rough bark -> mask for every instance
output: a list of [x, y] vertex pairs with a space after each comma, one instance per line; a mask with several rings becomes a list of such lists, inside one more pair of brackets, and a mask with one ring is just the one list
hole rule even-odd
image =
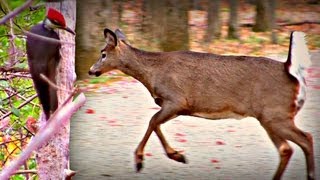
[[256, 10], [255, 25], [253, 27], [253, 31], [258, 32], [264, 32], [270, 30], [269, 16], [268, 13], [269, 12], [268, 1], [266, 0], [256, 0]]
[[239, 39], [238, 28], [238, 0], [229, 0], [230, 10], [230, 16], [228, 26], [228, 38], [233, 39]]
[[[70, 124], [68, 123], [65, 127], [61, 127], [61, 129], [59, 133], [49, 141], [50, 142], [39, 149], [36, 156], [38, 168], [39, 179], [65, 179], [65, 171], [68, 167], [69, 155], [69, 140]], [[61, 59], [60, 60], [60, 64], [58, 68], [57, 83], [60, 88], [71, 90], [73, 86], [74, 82], [76, 78], [74, 67], [75, 51], [75, 46], [68, 44], [63, 44], [60, 50]], [[66, 20], [68, 27], [74, 29], [76, 20], [76, 0], [67, 0], [66, 1], [47, 3], [47, 8], [52, 7], [60, 11], [64, 16]], [[74, 36], [67, 32], [59, 31], [59, 35], [61, 40], [65, 41], [74, 42]], [[59, 104], [65, 100], [69, 96], [68, 92], [58, 90]], [[43, 117], [40, 121], [45, 121]]]
[[209, 42], [216, 38], [219, 38], [221, 35], [221, 23], [219, 14], [220, 10], [220, 0], [211, 0], [209, 1], [208, 16], [208, 27], [206, 37], [206, 41]]

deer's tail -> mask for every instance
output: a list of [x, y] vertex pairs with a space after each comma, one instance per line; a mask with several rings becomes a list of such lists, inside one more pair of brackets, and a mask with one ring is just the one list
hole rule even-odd
[[306, 96], [306, 81], [305, 83], [306, 70], [311, 64], [310, 56], [308, 50], [308, 49], [305, 38], [305, 34], [302, 32], [300, 32], [295, 31], [291, 33], [290, 40], [290, 44], [288, 58], [285, 64], [285, 67], [289, 74], [293, 76], [298, 81], [299, 85], [299, 90], [296, 99], [296, 105], [299, 110], [302, 106], [305, 100]]

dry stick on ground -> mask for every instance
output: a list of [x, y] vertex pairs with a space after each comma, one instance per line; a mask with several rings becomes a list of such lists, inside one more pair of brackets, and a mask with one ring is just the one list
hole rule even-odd
[[[311, 24], [320, 24], [320, 21], [311, 21], [308, 20], [299, 22], [281, 23], [277, 23], [276, 26], [279, 30], [280, 26], [291, 26], [296, 25]], [[243, 23], [239, 25], [242, 27], [253, 27], [254, 24], [252, 23]]]

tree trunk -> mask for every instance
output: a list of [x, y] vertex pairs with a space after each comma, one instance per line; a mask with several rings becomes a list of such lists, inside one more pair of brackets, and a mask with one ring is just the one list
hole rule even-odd
[[273, 44], [277, 44], [278, 42], [277, 36], [275, 30], [276, 32], [276, 0], [270, 0], [269, 4], [270, 6], [270, 17], [271, 33], [271, 41]]
[[230, 16], [228, 26], [228, 38], [233, 39], [239, 39], [238, 30], [238, 0], [229, 0], [230, 12]]
[[[165, 14], [158, 14], [154, 17], [159, 29], [160, 29], [160, 46], [163, 51], [189, 50], [189, 42], [188, 21], [188, 17], [189, 1], [187, 0], [180, 1], [176, 0], [166, 0], [162, 4], [161, 8], [165, 8], [159, 11]], [[163, 28], [159, 28], [159, 24], [160, 25]]]
[[[69, 153], [69, 140], [70, 124], [68, 124], [64, 127], [61, 127], [61, 130], [50, 140], [48, 144], [44, 144], [38, 151], [36, 155], [38, 170], [39, 179], [65, 179], [65, 169], [68, 169]], [[75, 53], [75, 45], [62, 44], [60, 51], [61, 58], [57, 76], [57, 85], [63, 89], [71, 90], [73, 88], [74, 82], [76, 78], [74, 67]], [[74, 30], [76, 19], [76, 0], [66, 0], [66, 1], [47, 3], [47, 8], [52, 7], [60, 11], [64, 16], [66, 20], [67, 26]], [[64, 31], [59, 31], [59, 36], [62, 41], [75, 42], [74, 35]], [[69, 93], [65, 91], [58, 90], [59, 105], [68, 97]], [[44, 124], [45, 119], [40, 117], [40, 121]]]
[[206, 36], [206, 40], [207, 42], [211, 42], [213, 39], [218, 38], [221, 36], [221, 28], [220, 15], [219, 17], [220, 11], [220, 0], [211, 0], [209, 1], [208, 16], [208, 27]]
[[255, 25], [253, 27], [253, 31], [258, 32], [264, 32], [269, 30], [270, 28], [269, 18], [268, 15], [269, 9], [268, 4], [268, 0], [256, 0], [256, 12]]

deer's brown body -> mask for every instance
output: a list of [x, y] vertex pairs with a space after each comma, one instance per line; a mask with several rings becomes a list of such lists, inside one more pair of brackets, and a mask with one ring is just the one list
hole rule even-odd
[[186, 162], [184, 156], [170, 147], [160, 129], [161, 124], [179, 115], [188, 115], [212, 119], [253, 117], [259, 120], [278, 149], [280, 156], [280, 163], [274, 179], [279, 179], [283, 173], [292, 153], [292, 149], [286, 141], [290, 140], [298, 144], [305, 151], [309, 179], [314, 179], [314, 166], [312, 142], [312, 136], [296, 128], [293, 119], [299, 108], [295, 102], [299, 86], [299, 81], [289, 73], [288, 68], [284, 63], [261, 57], [233, 56], [223, 56], [206, 53], [200, 53], [188, 51], [164, 52], [153, 53], [140, 50], [132, 47], [123, 40], [124, 35], [118, 30], [115, 34], [106, 28], [105, 35], [108, 41], [107, 45], [102, 51], [102, 58], [90, 68], [89, 74], [99, 75], [113, 69], [117, 69], [137, 79], [148, 89], [155, 101], [162, 108], [151, 119], [147, 132], [135, 152], [135, 159], [138, 171], [142, 168], [143, 150], [149, 137], [153, 131], [157, 134], [169, 158], [181, 162]]

